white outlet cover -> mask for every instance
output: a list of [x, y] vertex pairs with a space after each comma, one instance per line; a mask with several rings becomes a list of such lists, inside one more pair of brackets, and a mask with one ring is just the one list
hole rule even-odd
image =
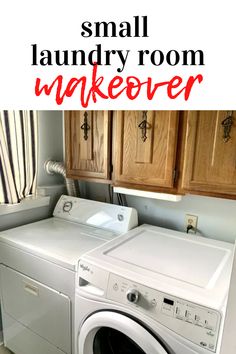
[[189, 232], [194, 233], [196, 233], [198, 218], [198, 216], [189, 214], [186, 214], [185, 219], [185, 229], [186, 227], [186, 230], [188, 225], [192, 225], [194, 229], [190, 229]]

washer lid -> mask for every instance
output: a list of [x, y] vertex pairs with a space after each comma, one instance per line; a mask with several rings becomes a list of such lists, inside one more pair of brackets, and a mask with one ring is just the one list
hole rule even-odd
[[112, 241], [87, 255], [87, 261], [95, 261], [97, 264], [102, 265], [112, 272], [116, 273], [151, 287], [155, 287], [161, 291], [169, 292], [176, 296], [192, 298], [193, 302], [208, 302], [213, 305], [214, 300], [221, 305], [227, 293], [231, 268], [233, 245], [228, 243], [205, 238], [197, 236], [191, 236], [175, 231], [148, 225], [143, 225]]
[[127, 239], [123, 242], [105, 252], [107, 256], [111, 257], [153, 272], [179, 280], [200, 287], [205, 288], [209, 287], [216, 281], [221, 270], [224, 266], [230, 254], [230, 250], [208, 242], [201, 238], [188, 238], [181, 235], [177, 236], [167, 232], [149, 228], [137, 230], [135, 235]]

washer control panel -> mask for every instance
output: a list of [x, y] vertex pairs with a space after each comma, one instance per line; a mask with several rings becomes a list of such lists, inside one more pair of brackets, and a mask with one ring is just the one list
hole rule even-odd
[[203, 348], [207, 349], [212, 352], [216, 351], [221, 318], [221, 316], [219, 312], [167, 294], [142, 285], [113, 274], [110, 274], [107, 292], [107, 297], [111, 300], [134, 308], [152, 318], [173, 331]]

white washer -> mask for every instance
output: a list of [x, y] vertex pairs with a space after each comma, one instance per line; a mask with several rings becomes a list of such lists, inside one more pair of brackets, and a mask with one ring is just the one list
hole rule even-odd
[[52, 218], [15, 228], [1, 233], [0, 238], [1, 282], [1, 299], [4, 340], [4, 344], [16, 354], [52, 354], [73, 353], [75, 279], [79, 257], [88, 251], [95, 248], [125, 232], [129, 229], [137, 225], [137, 213], [134, 209], [72, 197], [62, 196], [58, 202]]
[[143, 225], [81, 257], [79, 264], [75, 309], [76, 313], [75, 338], [77, 354], [129, 354], [202, 354], [219, 353], [220, 345], [225, 314], [225, 307], [229, 285], [233, 253], [233, 245], [227, 243], [186, 234], [149, 225]]

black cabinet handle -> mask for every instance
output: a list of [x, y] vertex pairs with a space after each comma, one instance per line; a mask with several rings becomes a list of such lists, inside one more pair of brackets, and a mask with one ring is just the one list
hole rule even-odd
[[141, 129], [141, 138], [143, 142], [145, 142], [147, 138], [147, 129], [148, 125], [147, 118], [147, 111], [143, 111], [143, 118], [142, 122], [138, 125], [138, 128]]
[[88, 132], [90, 129], [90, 125], [88, 123], [88, 114], [86, 111], [84, 114], [84, 122], [81, 126], [81, 128], [84, 132], [84, 140], [87, 140], [88, 138]]
[[232, 126], [234, 122], [233, 114], [233, 110], [232, 112], [228, 113], [227, 117], [221, 122], [221, 124], [223, 128], [223, 140], [225, 143], [229, 141], [231, 138], [230, 134]]

